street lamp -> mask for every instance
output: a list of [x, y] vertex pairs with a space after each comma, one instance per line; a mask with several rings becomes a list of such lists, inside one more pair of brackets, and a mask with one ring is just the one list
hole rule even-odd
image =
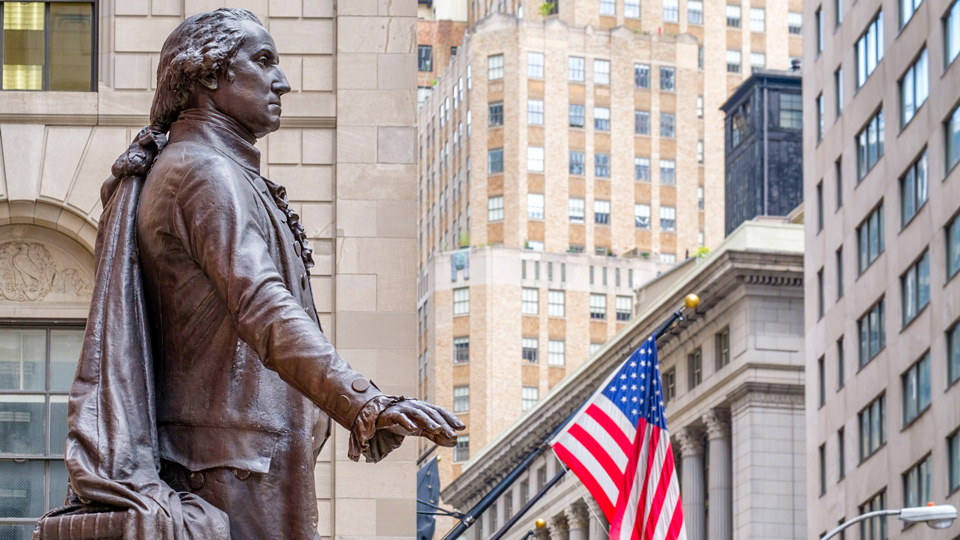
[[896, 515], [903, 521], [909, 523], [926, 522], [928, 526], [934, 529], [944, 529], [950, 527], [957, 516], [957, 509], [951, 505], [936, 505], [931, 504], [925, 507], [914, 507], [895, 510], [882, 510], [866, 513], [844, 523], [825, 535], [819, 540], [827, 540], [835, 536], [843, 530], [859, 522], [875, 517]]

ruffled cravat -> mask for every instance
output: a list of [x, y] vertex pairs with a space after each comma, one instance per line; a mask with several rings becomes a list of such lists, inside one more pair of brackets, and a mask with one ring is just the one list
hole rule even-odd
[[299, 248], [299, 253], [302, 259], [308, 275], [314, 264], [312, 256], [312, 250], [309, 245], [305, 229], [300, 220], [300, 216], [292, 209], [289, 203], [287, 192], [285, 187], [261, 176], [279, 209], [284, 213], [287, 219], [287, 223]]

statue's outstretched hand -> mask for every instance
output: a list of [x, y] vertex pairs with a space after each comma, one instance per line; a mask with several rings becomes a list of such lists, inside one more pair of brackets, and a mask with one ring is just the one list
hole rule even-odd
[[381, 412], [376, 423], [378, 430], [386, 430], [400, 436], [422, 436], [442, 446], [452, 447], [456, 445], [456, 432], [465, 429], [465, 425], [453, 414], [444, 408], [422, 401], [407, 398], [392, 405]]

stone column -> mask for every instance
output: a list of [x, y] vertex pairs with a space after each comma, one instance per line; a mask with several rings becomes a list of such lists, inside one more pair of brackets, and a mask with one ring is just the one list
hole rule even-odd
[[569, 532], [569, 540], [588, 540], [590, 516], [586, 507], [583, 503], [578, 502], [571, 505], [564, 511], [567, 521]]
[[548, 528], [551, 540], [569, 540], [569, 530], [567, 520], [565, 514], [560, 514], [553, 516], [547, 520], [547, 528]]
[[702, 416], [707, 428], [709, 447], [709, 492], [710, 508], [708, 520], [708, 526], [710, 533], [710, 540], [732, 540], [732, 482], [730, 428], [727, 412], [713, 409]]
[[608, 540], [609, 536], [609, 526], [601, 509], [592, 497], [588, 497], [586, 501], [589, 512], [590, 525], [589, 526], [589, 540]]
[[678, 432], [676, 437], [681, 449], [682, 463], [681, 494], [686, 531], [688, 540], [706, 540], [706, 525], [704, 479], [704, 457], [703, 430], [695, 427], [685, 427]]

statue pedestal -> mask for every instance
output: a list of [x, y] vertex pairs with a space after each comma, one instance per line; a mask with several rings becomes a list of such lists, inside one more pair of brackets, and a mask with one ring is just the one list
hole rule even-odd
[[123, 510], [113, 510], [102, 508], [95, 508], [78, 505], [69, 505], [55, 509], [39, 520], [34, 530], [33, 540], [123, 540], [123, 526], [127, 516], [127, 512]]

